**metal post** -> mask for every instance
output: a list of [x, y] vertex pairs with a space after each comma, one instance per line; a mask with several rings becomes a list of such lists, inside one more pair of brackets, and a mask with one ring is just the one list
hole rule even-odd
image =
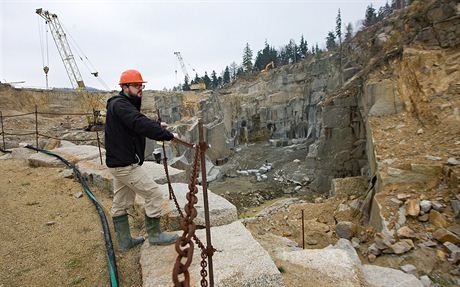
[[304, 230], [304, 211], [302, 208], [301, 212], [301, 216], [302, 224], [301, 223], [302, 229], [302, 249], [305, 249], [305, 242], [304, 233], [305, 235]]
[[39, 148], [38, 141], [38, 109], [36, 104], [35, 107], [35, 120], [36, 136], [36, 146], [37, 150]]
[[100, 144], [100, 139], [98, 133], [98, 131], [96, 131], [97, 139], [98, 147], [99, 151], [100, 161], [101, 165], [103, 165], [102, 156]]
[[6, 150], [5, 140], [4, 133], [3, 118], [1, 110], [0, 112], [0, 116], [1, 128], [2, 136], [3, 146], [3, 150]]
[[207, 148], [207, 144], [204, 142], [204, 138], [203, 123], [202, 119], [200, 118], [198, 123], [199, 135], [200, 154], [201, 168], [202, 182], [203, 196], [205, 217], [206, 235], [207, 246], [206, 247], [208, 257], [209, 283], [211, 287], [215, 286], [214, 285], [213, 270], [213, 265], [212, 260], [213, 250], [211, 240], [210, 223], [209, 212], [209, 208], [207, 188], [206, 171], [205, 152]]

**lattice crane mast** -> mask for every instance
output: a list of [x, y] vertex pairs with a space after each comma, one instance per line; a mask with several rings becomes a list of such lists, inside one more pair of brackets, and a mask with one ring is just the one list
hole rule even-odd
[[[187, 83], [191, 83], [190, 80], [191, 80], [187, 70], [183, 59], [180, 53], [181, 52], [174, 52], [174, 53], [177, 57], [181, 66], [183, 73], [186, 79]], [[205, 90], [206, 88], [206, 86], [204, 82], [200, 79], [198, 83], [192, 84], [190, 85], [190, 89], [193, 90]], [[192, 70], [196, 72], [194, 69]]]
[[181, 66], [182, 70], [183, 73], [185, 77], [187, 82], [190, 83], [190, 77], [187, 70], [183, 59], [180, 53], [181, 52], [174, 52], [174, 53], [177, 57]]
[[65, 67], [67, 73], [73, 87], [77, 89], [85, 89], [85, 85], [71, 50], [64, 31], [62, 27], [56, 14], [53, 14], [40, 8], [36, 10], [36, 13], [44, 19], [48, 25], [51, 31], [53, 38]]

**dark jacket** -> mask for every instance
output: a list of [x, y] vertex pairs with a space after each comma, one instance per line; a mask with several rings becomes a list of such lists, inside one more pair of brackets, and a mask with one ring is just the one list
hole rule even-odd
[[144, 162], [145, 140], [146, 137], [155, 140], [171, 140], [174, 138], [173, 134], [160, 126], [159, 122], [150, 119], [140, 112], [141, 102], [141, 98], [128, 96], [120, 92], [120, 94], [111, 98], [107, 102], [107, 107], [105, 131], [106, 165], [109, 167], [121, 167], [136, 163], [140, 165]]

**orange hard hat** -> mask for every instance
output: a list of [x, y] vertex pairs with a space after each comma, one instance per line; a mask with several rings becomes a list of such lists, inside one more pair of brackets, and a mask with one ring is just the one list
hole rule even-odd
[[122, 84], [135, 83], [146, 83], [146, 81], [144, 81], [139, 71], [132, 69], [131, 69], [123, 72], [121, 75], [119, 84], [122, 85]]

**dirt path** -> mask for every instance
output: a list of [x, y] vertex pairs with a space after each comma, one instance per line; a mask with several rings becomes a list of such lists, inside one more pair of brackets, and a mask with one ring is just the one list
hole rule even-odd
[[[95, 208], [85, 194], [79, 199], [73, 195], [84, 190], [76, 180], [59, 177], [59, 172], [65, 168], [32, 168], [27, 166], [26, 162], [18, 160], [0, 160], [0, 210], [2, 210], [2, 221], [0, 225], [0, 280], [0, 286], [109, 286], [105, 247], [100, 220]], [[127, 252], [122, 254], [116, 249], [118, 267], [121, 286], [142, 286], [139, 264], [139, 248]], [[107, 192], [91, 189], [105, 209], [110, 223], [110, 216], [107, 211], [112, 202]], [[138, 234], [142, 223], [140, 219], [135, 218], [134, 223], [133, 234]], [[116, 246], [113, 229], [111, 225], [112, 237]]]

